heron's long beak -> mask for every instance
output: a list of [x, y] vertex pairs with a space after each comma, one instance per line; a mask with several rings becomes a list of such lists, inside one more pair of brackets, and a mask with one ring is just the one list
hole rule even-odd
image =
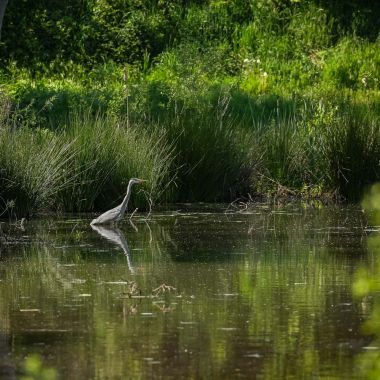
[[148, 181], [144, 179], [140, 179], [139, 182], [139, 183], [146, 182]]

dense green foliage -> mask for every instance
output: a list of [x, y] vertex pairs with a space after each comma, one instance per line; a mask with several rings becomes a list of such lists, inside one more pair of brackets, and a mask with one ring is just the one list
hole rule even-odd
[[[174, 47], [186, 40], [202, 43], [228, 43], [239, 44], [239, 38], [247, 29], [254, 28], [256, 42], [252, 45], [257, 48], [264, 43], [266, 50], [271, 47], [267, 38], [274, 40], [280, 38], [285, 40], [295, 34], [295, 45], [303, 45], [303, 50], [313, 50], [324, 45], [332, 40], [337, 41], [342, 35], [349, 34], [376, 40], [380, 26], [378, 15], [380, 11], [380, 4], [369, 0], [337, 0], [333, 1], [321, 0], [237, 0], [230, 1], [214, 0], [203, 1], [195, 0], [68, 0], [63, 2], [58, 0], [15, 0], [10, 2], [6, 13], [3, 36], [4, 40], [3, 50], [4, 56], [29, 65], [31, 61], [37, 64], [71, 60], [78, 63], [95, 64], [110, 60], [122, 63], [141, 62], [145, 53], [154, 58], [170, 47]], [[323, 35], [327, 27], [329, 35]]]
[[[330, 194], [356, 199], [367, 185], [380, 179], [380, 107], [380, 38], [379, 5], [373, 1], [277, 0], [226, 1], [154, 0], [92, 0], [46, 1], [14, 0], [9, 3], [4, 20], [0, 76], [3, 91], [0, 147], [11, 138], [16, 140], [13, 156], [0, 149], [1, 181], [13, 184], [1, 187], [0, 194], [5, 203], [13, 201], [21, 210], [20, 200], [30, 196], [27, 209], [38, 210], [48, 197], [52, 208], [68, 210], [87, 210], [106, 207], [123, 187], [128, 177], [152, 173], [150, 192], [158, 192], [157, 201], [199, 201], [230, 200], [240, 195], [255, 194], [272, 194], [314, 196]], [[54, 165], [69, 167], [59, 185], [53, 185], [54, 191], [36, 198], [38, 189], [32, 191], [25, 184], [30, 181], [18, 168], [25, 161], [33, 161], [33, 150], [26, 149], [22, 137], [29, 134], [30, 141], [39, 140], [38, 154], [54, 140], [62, 158], [48, 161], [54, 173], [61, 173]], [[119, 165], [121, 151], [128, 152], [125, 165]], [[120, 138], [116, 125], [123, 124], [126, 135]], [[100, 140], [103, 147], [95, 148]], [[104, 186], [99, 186], [99, 175]]]

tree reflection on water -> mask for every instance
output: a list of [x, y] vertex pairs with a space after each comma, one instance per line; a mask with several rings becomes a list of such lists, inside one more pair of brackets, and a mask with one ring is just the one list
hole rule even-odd
[[373, 337], [372, 342], [363, 348], [363, 353], [359, 356], [358, 361], [364, 376], [368, 379], [380, 379], [380, 299], [379, 295], [380, 289], [380, 196], [380, 183], [372, 186], [363, 201], [363, 206], [367, 213], [372, 227], [367, 228], [369, 235], [367, 244], [371, 259], [369, 265], [360, 267], [357, 271], [356, 275], [356, 279], [353, 286], [353, 294], [367, 304], [370, 299], [373, 303], [370, 316], [362, 326], [363, 332]]
[[308, 208], [297, 206], [274, 207], [256, 205], [245, 213], [225, 215], [223, 211], [154, 213], [148, 224], [136, 218], [136, 227], [121, 223], [119, 230], [112, 229], [92, 230], [87, 220], [76, 219], [46, 220], [28, 224], [20, 234], [22, 243], [4, 246], [0, 260], [0, 328], [5, 338], [0, 343], [13, 365], [19, 368], [28, 354], [39, 353], [44, 366], [56, 368], [60, 378], [80, 379], [165, 378], [260, 378], [265, 379], [326, 377], [331, 378], [358, 379], [354, 358], [371, 339], [359, 333], [363, 318], [368, 315], [371, 302], [367, 297], [355, 302], [352, 297], [352, 284], [355, 271], [360, 263], [370, 264], [365, 242], [363, 214], [360, 209], [346, 207]]

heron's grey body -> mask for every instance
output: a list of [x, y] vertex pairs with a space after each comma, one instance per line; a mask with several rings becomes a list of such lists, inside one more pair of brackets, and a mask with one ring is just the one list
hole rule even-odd
[[134, 184], [141, 183], [145, 181], [137, 178], [131, 178], [128, 184], [127, 192], [124, 198], [122, 203], [114, 208], [105, 212], [91, 222], [91, 225], [113, 223], [115, 223], [122, 219], [127, 208], [127, 207], [131, 193], [132, 187]]

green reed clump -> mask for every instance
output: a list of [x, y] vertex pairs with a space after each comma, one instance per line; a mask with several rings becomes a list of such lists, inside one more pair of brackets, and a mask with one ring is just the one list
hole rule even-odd
[[209, 80], [205, 77], [197, 77], [196, 73], [192, 72], [183, 81], [168, 83], [161, 77], [170, 74], [169, 68], [163, 68], [162, 73], [157, 73], [147, 89], [147, 96], [150, 100], [145, 110], [149, 112], [150, 118], [155, 121], [147, 129], [158, 128], [164, 130], [168, 139], [174, 148], [175, 154], [175, 166], [178, 167], [177, 191], [171, 195], [173, 201], [200, 201], [231, 200], [239, 194], [248, 192], [249, 176], [247, 168], [251, 147], [251, 139], [244, 129], [239, 127], [240, 121], [231, 111], [231, 93], [230, 86], [214, 86], [206, 85], [202, 91], [202, 85]]
[[308, 142], [300, 123], [294, 115], [283, 114], [279, 114], [271, 120], [266, 120], [255, 122], [253, 127], [255, 136], [262, 154], [262, 165], [252, 185], [259, 193], [276, 192], [286, 188], [295, 190], [300, 188], [306, 183], [311, 183], [313, 175], [309, 163], [309, 149]]
[[148, 180], [146, 187], [136, 188], [131, 200], [134, 207], [149, 207], [148, 200], [155, 201], [163, 199], [165, 191], [169, 188], [174, 176], [172, 149], [166, 141], [164, 133], [157, 131], [149, 134], [138, 125], [130, 126], [126, 120], [100, 114], [92, 115], [91, 110], [82, 112], [76, 111], [70, 115], [61, 132], [62, 138], [73, 144], [73, 148], [78, 152], [72, 164], [75, 175], [75, 182], [59, 194], [59, 202], [66, 211], [85, 211], [108, 208], [115, 205], [122, 200], [127, 188], [128, 182], [131, 177], [138, 177]]
[[347, 198], [354, 200], [358, 200], [363, 194], [363, 192], [368, 185], [380, 180], [380, 118], [377, 114], [378, 110], [367, 107], [367, 113], [363, 115], [354, 107], [341, 106], [342, 110], [337, 109], [337, 115], [333, 124], [326, 125], [325, 132], [323, 136], [324, 152], [328, 162], [330, 177], [330, 181], [340, 194]]
[[313, 103], [306, 105], [302, 108], [295, 108], [292, 113], [284, 113], [279, 106], [273, 118], [255, 122], [253, 128], [258, 147], [261, 151], [262, 162], [252, 184], [253, 188], [260, 193], [274, 193], [278, 192], [286, 194], [309, 195], [335, 194], [348, 199], [358, 199], [366, 186], [380, 179], [380, 128], [378, 110], [374, 107], [367, 107], [367, 112], [363, 112], [363, 107], [348, 104], [322, 100], [318, 103]]
[[248, 176], [246, 171], [249, 149], [249, 140], [244, 140], [242, 131], [234, 127], [233, 122], [226, 117], [218, 120], [216, 114], [207, 115], [198, 115], [194, 112], [184, 119], [174, 120], [166, 126], [169, 138], [175, 143], [177, 165], [180, 169], [178, 175], [178, 191], [177, 200], [204, 201], [229, 200], [244, 192], [248, 192]]
[[14, 129], [9, 129], [2, 127], [0, 131], [0, 195], [2, 202], [0, 206], [0, 214], [6, 214], [17, 217], [32, 215], [41, 210], [48, 210], [54, 205], [57, 194], [72, 184], [72, 175], [67, 174], [71, 169], [71, 165], [76, 154], [75, 150], [69, 142], [63, 141], [47, 130], [31, 130], [26, 128]]
[[29, 108], [20, 109], [13, 105], [8, 97], [1, 93], [0, 101], [0, 216], [16, 218], [32, 215], [41, 210], [48, 210], [52, 208], [57, 194], [72, 183], [72, 176], [68, 175], [74, 157], [76, 153], [71, 143], [61, 139], [49, 130], [41, 128], [30, 129], [28, 124], [34, 125], [34, 117], [31, 121], [26, 117], [30, 112]]
[[148, 208], [151, 202], [165, 199], [169, 194], [175, 175], [175, 169], [173, 165], [173, 150], [167, 142], [165, 132], [157, 130], [149, 134], [140, 126], [135, 124], [131, 126], [127, 120], [94, 112], [90, 107], [83, 111], [79, 109], [70, 113], [65, 123], [50, 129], [36, 127], [33, 120], [31, 128], [21, 111], [10, 111], [7, 102], [3, 102], [0, 124], [0, 216], [10, 215], [19, 218], [43, 211], [59, 210], [66, 211], [86, 211], [109, 208], [123, 199], [130, 177], [139, 177], [148, 180], [147, 185], [136, 188], [132, 197], [133, 206]]

